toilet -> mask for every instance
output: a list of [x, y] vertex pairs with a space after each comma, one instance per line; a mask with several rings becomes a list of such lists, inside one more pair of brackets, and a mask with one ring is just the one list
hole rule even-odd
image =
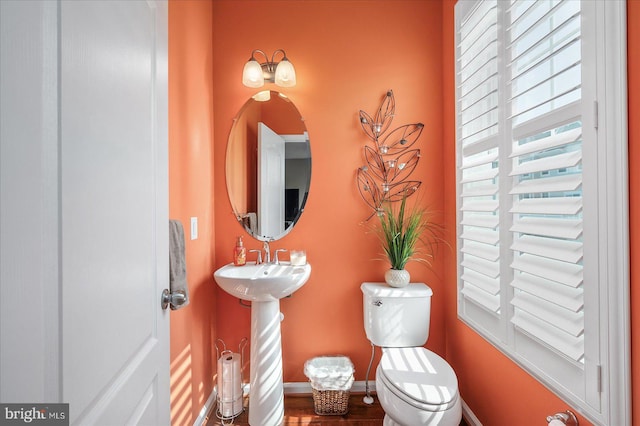
[[422, 283], [414, 283], [402, 288], [393, 288], [383, 283], [362, 283], [361, 288], [363, 293], [364, 313], [364, 326], [367, 337], [373, 345], [382, 347], [382, 357], [376, 371], [376, 393], [385, 413], [384, 426], [412, 426], [423, 425], [458, 426], [462, 417], [461, 401], [459, 396], [457, 378], [451, 366], [441, 357], [423, 347], [427, 340], [429, 332], [432, 289]]

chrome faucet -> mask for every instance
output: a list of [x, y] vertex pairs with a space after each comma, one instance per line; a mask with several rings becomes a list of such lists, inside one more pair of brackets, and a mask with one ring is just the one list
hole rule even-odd
[[274, 264], [279, 265], [280, 263], [278, 256], [278, 253], [281, 252], [285, 252], [289, 250], [283, 249], [276, 249], [274, 252]]
[[261, 252], [262, 254], [261, 250], [249, 250], [250, 253], [255, 252], [257, 253], [256, 264], [257, 265], [262, 264], [262, 259]]
[[269, 243], [268, 241], [264, 241], [263, 246], [263, 250], [265, 254], [264, 258], [264, 262], [268, 264], [271, 263], [271, 259]]

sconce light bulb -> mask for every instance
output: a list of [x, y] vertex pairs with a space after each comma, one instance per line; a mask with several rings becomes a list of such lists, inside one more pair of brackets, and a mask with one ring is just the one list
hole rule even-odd
[[401, 145], [405, 145], [407, 142], [407, 140], [405, 139], [401, 139], [400, 142]]
[[389, 160], [388, 163], [389, 168], [394, 168], [395, 166], [396, 160]]
[[387, 154], [388, 150], [388, 147], [385, 145], [381, 145], [379, 149], [381, 154]]
[[406, 163], [399, 163], [398, 165], [398, 169], [403, 170], [406, 165]]
[[376, 134], [379, 134], [381, 130], [382, 126], [381, 124], [377, 123], [375, 123], [373, 127], [374, 127], [373, 129]]
[[366, 166], [362, 166], [361, 169], [363, 171], [368, 171], [368, 166], [364, 165]]
[[292, 87], [296, 85], [296, 75], [295, 70], [291, 62], [290, 63], [286, 57], [277, 65], [275, 73], [275, 81], [276, 85], [283, 87]]
[[365, 117], [361, 117], [360, 120], [362, 124], [368, 124], [368, 122]]
[[248, 87], [255, 88], [262, 87], [264, 84], [264, 77], [261, 65], [252, 57], [245, 65], [243, 71], [243, 84]]
[[385, 183], [382, 186], [383, 193], [384, 192], [389, 192], [389, 184]]

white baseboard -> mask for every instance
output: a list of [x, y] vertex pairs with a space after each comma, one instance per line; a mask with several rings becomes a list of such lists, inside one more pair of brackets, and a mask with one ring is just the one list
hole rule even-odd
[[[215, 386], [205, 404], [201, 409], [199, 415], [194, 422], [194, 426], [203, 426], [207, 423], [211, 413], [213, 413], [216, 407], [217, 390]], [[284, 384], [284, 393], [289, 395], [300, 394], [298, 395], [312, 394], [311, 386], [309, 382], [288, 382]], [[355, 381], [352, 386], [351, 391], [354, 392], [365, 392], [366, 386], [365, 381]], [[250, 385], [246, 383], [243, 387], [244, 393], [246, 396], [249, 392]], [[375, 391], [375, 381], [369, 381], [370, 391]]]
[[[201, 426], [206, 425], [211, 414], [215, 408], [217, 393], [216, 386], [200, 411], [198, 418], [194, 421], [194, 426]], [[288, 382], [284, 384], [284, 393], [288, 395], [303, 395], [312, 393], [310, 382]], [[462, 399], [462, 412], [465, 422], [470, 426], [483, 426], [467, 404]], [[352, 386], [351, 392], [366, 393], [366, 381], [355, 381]], [[369, 389], [375, 392], [375, 379], [369, 382]], [[246, 395], [249, 391], [249, 385], [248, 383], [243, 386]]]
[[209, 397], [200, 411], [199, 415], [194, 422], [194, 426], [203, 426], [207, 424], [210, 416], [209, 416], [213, 411], [215, 409], [215, 405], [217, 396], [217, 390], [215, 385]]
[[[299, 394], [312, 394], [311, 386], [309, 382], [285, 382], [284, 385], [284, 393], [288, 395]], [[354, 381], [350, 391], [353, 392], [364, 393], [366, 390], [366, 381]], [[369, 387], [371, 391], [375, 391], [375, 381], [370, 379], [369, 383]]]
[[465, 402], [464, 400], [460, 400], [462, 401], [462, 405], [463, 417], [466, 423], [470, 426], [482, 426], [482, 424], [469, 407]]

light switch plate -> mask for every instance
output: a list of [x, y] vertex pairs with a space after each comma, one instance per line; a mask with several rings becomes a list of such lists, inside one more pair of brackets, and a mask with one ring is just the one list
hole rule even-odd
[[198, 218], [196, 217], [191, 217], [190, 228], [190, 230], [191, 240], [196, 240], [198, 237]]

